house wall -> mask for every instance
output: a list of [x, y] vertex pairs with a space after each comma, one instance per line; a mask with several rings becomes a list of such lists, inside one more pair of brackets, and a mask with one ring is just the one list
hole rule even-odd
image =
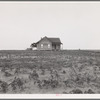
[[55, 44], [57, 45], [52, 45], [52, 50], [60, 50], [61, 49], [61, 45], [59, 44]]
[[56, 49], [59, 50], [60, 50], [60, 45], [56, 45]]
[[46, 38], [42, 39], [37, 45], [37, 50], [52, 50], [52, 43]]

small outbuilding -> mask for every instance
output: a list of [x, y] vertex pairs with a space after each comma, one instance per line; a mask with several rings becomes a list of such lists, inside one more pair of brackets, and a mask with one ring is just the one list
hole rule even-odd
[[60, 40], [60, 38], [51, 38], [44, 36], [46, 37], [41, 38], [38, 42], [31, 44], [32, 47], [36, 47], [38, 51], [39, 50], [61, 50], [61, 46], [62, 44]]

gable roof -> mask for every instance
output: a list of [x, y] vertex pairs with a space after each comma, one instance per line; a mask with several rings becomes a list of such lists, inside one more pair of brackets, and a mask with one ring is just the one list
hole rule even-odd
[[48, 40], [54, 44], [62, 44], [60, 40], [60, 38], [51, 38], [44, 36], [46, 37], [41, 38], [41, 40], [39, 40], [36, 44], [40, 43], [39, 42], [45, 38], [49, 39]]

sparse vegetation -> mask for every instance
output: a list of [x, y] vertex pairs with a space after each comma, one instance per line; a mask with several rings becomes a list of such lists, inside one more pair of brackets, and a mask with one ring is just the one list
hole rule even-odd
[[[22, 51], [18, 50], [20, 51], [0, 51], [0, 93], [50, 93], [75, 94], [89, 94], [100, 93], [100, 52], [98, 51], [75, 50], [55, 51], [38, 51], [26, 50]], [[95, 87], [95, 91], [94, 89]]]

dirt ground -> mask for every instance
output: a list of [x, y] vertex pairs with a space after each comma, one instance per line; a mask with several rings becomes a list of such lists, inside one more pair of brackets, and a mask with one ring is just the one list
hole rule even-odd
[[5, 51], [0, 51], [0, 93], [11, 93], [17, 94], [21, 93], [30, 94], [75, 94], [89, 94], [100, 93], [100, 53], [99, 51], [79, 50], [72, 50], [52, 51], [40, 51], [22, 50], [24, 51], [18, 50], [20, 51], [14, 50], [7, 50]]

